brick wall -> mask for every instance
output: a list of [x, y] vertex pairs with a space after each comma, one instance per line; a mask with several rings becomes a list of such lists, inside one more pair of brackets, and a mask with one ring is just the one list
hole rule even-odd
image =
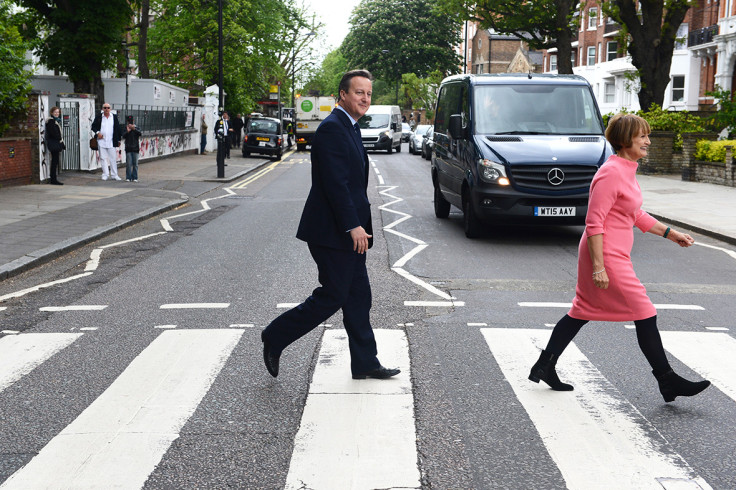
[[29, 138], [16, 139], [14, 138], [0, 138], [0, 186], [15, 185], [25, 185], [33, 183], [33, 174], [36, 167], [32, 154], [31, 141]]
[[35, 183], [39, 183], [38, 166], [40, 159], [40, 147], [38, 121], [39, 99], [39, 93], [32, 91], [29, 96], [26, 111], [15, 118], [0, 139], [0, 186], [7, 185], [23, 185]]
[[648, 156], [642, 159], [639, 169], [642, 174], [670, 174], [675, 172], [679, 173], [679, 168], [675, 169], [673, 163], [673, 146], [675, 133], [667, 131], [653, 131], [649, 136], [651, 143], [648, 152]]

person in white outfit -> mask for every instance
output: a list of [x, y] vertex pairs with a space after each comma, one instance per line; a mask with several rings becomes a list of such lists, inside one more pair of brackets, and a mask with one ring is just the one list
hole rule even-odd
[[97, 115], [92, 124], [91, 129], [98, 140], [98, 149], [102, 167], [102, 180], [107, 180], [111, 178], [115, 180], [121, 180], [117, 171], [117, 149], [120, 145], [121, 139], [121, 131], [119, 122], [116, 115], [111, 113], [111, 107], [109, 103], [103, 103], [103, 112]]

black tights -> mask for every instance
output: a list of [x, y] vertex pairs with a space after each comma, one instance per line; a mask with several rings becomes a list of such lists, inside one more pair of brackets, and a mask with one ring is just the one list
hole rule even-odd
[[[661, 372], [667, 372], [670, 368], [657, 327], [656, 315], [647, 319], [635, 321], [637, 340], [642, 351], [654, 371]], [[580, 330], [588, 321], [576, 319], [565, 315], [554, 328], [547, 346], [545, 350], [549, 353], [559, 357]]]

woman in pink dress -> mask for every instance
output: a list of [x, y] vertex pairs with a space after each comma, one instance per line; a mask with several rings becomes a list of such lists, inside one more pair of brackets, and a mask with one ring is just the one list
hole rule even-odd
[[640, 209], [642, 202], [641, 191], [635, 176], [639, 159], [647, 155], [650, 127], [644, 119], [632, 114], [618, 114], [610, 120], [605, 136], [617, 152], [600, 167], [591, 184], [586, 226], [579, 246], [577, 286], [572, 308], [557, 324], [545, 349], [531, 371], [529, 379], [535, 382], [544, 381], [555, 391], [572, 391], [574, 386], [561, 382], [556, 373], [555, 366], [558, 358], [582, 327], [590, 320], [615, 321], [635, 321], [638, 344], [652, 368], [664, 400], [671, 403], [677, 396], [692, 396], [701, 392], [710, 385], [710, 381], [690, 382], [674, 373], [668, 362], [657, 327], [655, 308], [635, 274], [630, 255], [633, 243], [633, 227], [665, 238], [683, 247], [690, 247], [695, 242], [691, 236], [671, 229]]

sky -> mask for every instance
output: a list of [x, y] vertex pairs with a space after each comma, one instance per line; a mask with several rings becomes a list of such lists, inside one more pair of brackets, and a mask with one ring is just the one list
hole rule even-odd
[[339, 46], [349, 30], [349, 18], [353, 10], [360, 2], [360, 0], [303, 0], [309, 12], [314, 13], [317, 21], [321, 21], [325, 25], [324, 32], [327, 37], [321, 41], [319, 50], [323, 56]]

